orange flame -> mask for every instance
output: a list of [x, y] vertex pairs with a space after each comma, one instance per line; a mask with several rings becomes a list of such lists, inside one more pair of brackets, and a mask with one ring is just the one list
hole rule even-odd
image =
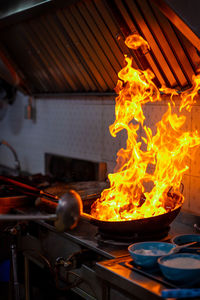
[[[179, 191], [183, 174], [188, 168], [186, 161], [189, 156], [189, 149], [194, 148], [200, 144], [200, 136], [198, 132], [184, 132], [183, 127], [187, 118], [183, 115], [178, 116], [173, 110], [175, 110], [175, 103], [172, 97], [179, 95], [175, 90], [164, 87], [160, 90], [171, 95], [171, 99], [173, 106], [168, 102], [168, 109], [160, 121], [156, 124], [157, 130], [154, 136], [151, 129], [145, 123], [145, 117], [142, 106], [149, 102], [161, 101], [160, 92], [153, 82], [154, 75], [151, 70], [137, 70], [132, 67], [132, 59], [125, 56], [126, 66], [118, 73], [119, 79], [116, 88], [118, 95], [116, 99], [115, 112], [116, 118], [114, 123], [109, 127], [111, 135], [115, 137], [118, 132], [125, 129], [127, 133], [126, 149], [122, 148], [118, 151], [117, 158], [117, 165], [113, 174], [109, 174], [110, 188], [103, 191], [100, 198], [92, 206], [91, 214], [97, 219], [109, 221], [119, 221], [146, 218], [162, 214], [177, 207], [184, 200]], [[180, 111], [184, 108], [190, 111], [197, 93], [200, 88], [200, 75], [193, 78], [194, 88], [181, 94], [181, 101]], [[147, 42], [142, 38], [134, 34], [126, 39], [126, 44], [133, 49], [137, 49], [138, 47], [149, 48]], [[144, 190], [147, 184], [152, 185], [151, 191]], [[141, 140], [138, 139], [138, 131], [142, 132]], [[172, 188], [173, 194], [167, 192]]]
[[149, 45], [142, 37], [137, 34], [133, 34], [129, 36], [128, 36], [125, 41], [125, 44], [130, 48], [135, 50], [139, 48], [140, 46], [142, 49], [143, 50], [150, 50], [150, 46]]
[[189, 90], [185, 91], [181, 96], [182, 101], [181, 102], [180, 110], [181, 112], [183, 108], [185, 108], [190, 112], [192, 108], [192, 106], [196, 103], [196, 99], [194, 98], [198, 95], [200, 88], [200, 74], [197, 75], [192, 77], [193, 83], [193, 87]]

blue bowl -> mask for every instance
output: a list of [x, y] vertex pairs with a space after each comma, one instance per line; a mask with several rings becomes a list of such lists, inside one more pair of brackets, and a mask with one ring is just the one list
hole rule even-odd
[[[189, 282], [190, 283], [200, 281], [200, 256], [196, 254], [184, 253], [179, 253], [161, 257], [158, 260], [158, 264], [162, 273], [168, 280], [179, 283], [184, 284]], [[188, 257], [190, 259], [192, 258], [196, 260], [198, 260], [198, 264], [197, 266], [197, 261], [196, 262], [194, 267], [193, 268], [190, 260], [187, 261]], [[181, 261], [176, 260], [177, 258], [182, 259]]]
[[135, 264], [145, 268], [154, 268], [157, 266], [157, 262], [158, 258], [169, 253], [171, 249], [177, 247], [173, 244], [172, 244], [164, 242], [140, 242], [131, 245], [127, 248]]
[[184, 235], [179, 235], [175, 236], [172, 240], [172, 244], [173, 243], [179, 246], [180, 245], [181, 245], [192, 242], [199, 242], [197, 245], [186, 248], [181, 249], [180, 252], [194, 253], [200, 250], [200, 236], [199, 234], [182, 234]]

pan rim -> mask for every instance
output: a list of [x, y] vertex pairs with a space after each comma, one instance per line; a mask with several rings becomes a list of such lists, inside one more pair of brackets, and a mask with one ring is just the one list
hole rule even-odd
[[113, 224], [111, 223], [119, 224], [123, 224], [121, 223], [125, 224], [125, 223], [127, 224], [131, 222], [135, 222], [134, 223], [138, 222], [138, 223], [145, 220], [148, 220], [163, 216], [165, 216], [173, 212], [181, 209], [182, 205], [182, 202], [180, 205], [173, 209], [163, 214], [160, 214], [158, 215], [145, 218], [136, 219], [126, 220], [117, 221], [101, 220], [93, 217], [93, 216], [89, 214], [87, 215], [92, 218], [90, 219], [94, 222], [104, 224]]

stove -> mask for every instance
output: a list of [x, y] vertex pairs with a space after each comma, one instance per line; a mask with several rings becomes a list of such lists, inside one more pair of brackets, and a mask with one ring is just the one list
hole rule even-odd
[[[111, 235], [104, 231], [99, 230], [96, 226], [84, 219], [80, 219], [78, 226], [72, 230], [62, 233], [57, 232], [52, 222], [42, 221], [38, 221], [30, 222], [25, 224], [26, 229], [24, 230], [24, 223], [18, 225], [17, 244], [19, 253], [23, 253], [25, 278], [25, 287], [26, 293], [28, 296], [29, 283], [32, 264], [38, 267], [38, 274], [41, 274], [46, 267], [52, 275], [57, 289], [71, 289], [84, 299], [111, 300], [148, 299], [162, 299], [161, 294], [163, 289], [176, 287], [168, 282], [157, 272], [152, 271], [148, 273], [140, 268], [135, 267], [128, 252], [128, 246], [133, 243], [140, 241], [157, 240], [170, 242], [171, 238], [178, 234], [194, 233], [193, 223], [200, 223], [200, 218], [181, 212], [172, 223], [170, 227], [163, 228], [163, 231], [156, 231], [152, 234], [136, 234], [122, 236], [117, 233]], [[66, 184], [80, 191], [83, 197], [86, 211], [93, 200], [98, 193], [100, 187], [96, 179], [92, 182], [88, 183], [84, 182], [68, 183], [65, 182], [61, 184], [65, 191]], [[39, 213], [37, 207], [31, 206], [16, 208], [16, 213], [27, 214]], [[55, 188], [58, 194], [58, 186], [54, 185], [49, 188]], [[44, 285], [44, 290], [49, 287]], [[48, 213], [47, 209], [44, 213]]]
[[153, 240], [156, 241], [169, 241], [170, 239], [169, 233], [170, 227], [170, 226], [167, 227], [160, 230], [152, 232], [145, 232], [139, 233], [141, 232], [129, 234], [123, 234], [123, 235], [117, 232], [113, 232], [111, 235], [111, 233], [101, 229], [98, 229], [97, 238], [98, 243], [104, 245], [108, 244], [110, 245], [117, 246], [121, 246], [128, 247], [131, 243], [136, 242]]
[[[42, 268], [46, 265], [46, 261], [57, 274], [57, 280], [65, 286], [69, 286], [73, 283], [77, 276], [81, 277], [82, 282], [73, 287], [73, 291], [80, 295], [84, 299], [112, 300], [145, 299], [149, 297], [152, 299], [162, 299], [161, 294], [164, 289], [169, 288], [177, 288], [174, 284], [165, 280], [157, 270], [151, 270], [147, 272], [133, 265], [132, 261], [127, 249], [130, 244], [138, 241], [137, 236], [128, 241], [120, 241], [101, 236], [99, 240], [99, 233], [97, 227], [83, 219], [81, 219], [78, 225], [75, 229], [62, 233], [57, 233], [52, 223], [43, 221], [30, 222], [28, 228], [28, 235], [20, 235], [18, 239], [18, 244], [19, 248], [23, 253], [26, 261], [33, 262]], [[158, 240], [170, 241], [175, 235], [182, 234], [193, 233], [194, 229], [192, 225], [198, 220], [187, 213], [181, 212], [177, 218], [172, 222], [171, 227], [166, 229], [165, 236], [157, 239]], [[26, 207], [17, 211], [21, 213], [33, 213], [35, 209]], [[147, 240], [155, 240], [155, 236], [150, 236]], [[148, 237], [144, 237], [146, 241]]]
[[[114, 259], [101, 262], [98, 261], [96, 271], [98, 276], [107, 281], [106, 285], [109, 290], [110, 295], [113, 295], [108, 299], [114, 299], [117, 295], [118, 299], [162, 299], [162, 292], [166, 290], [181, 289], [200, 288], [200, 285], [198, 279], [196, 284], [188, 282], [187, 284], [182, 284], [175, 282], [175, 283], [170, 281], [164, 277], [158, 267], [153, 269], [147, 269], [134, 265], [134, 263], [130, 256], [125, 256]], [[189, 299], [189, 297], [185, 299]]]

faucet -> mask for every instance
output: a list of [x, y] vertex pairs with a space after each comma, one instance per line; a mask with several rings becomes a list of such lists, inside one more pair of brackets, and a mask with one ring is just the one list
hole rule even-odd
[[8, 147], [10, 149], [14, 156], [15, 162], [15, 168], [19, 176], [21, 169], [21, 167], [20, 162], [18, 158], [17, 154], [15, 150], [7, 141], [3, 140], [1, 142], [0, 140], [0, 145], [4, 145]]

